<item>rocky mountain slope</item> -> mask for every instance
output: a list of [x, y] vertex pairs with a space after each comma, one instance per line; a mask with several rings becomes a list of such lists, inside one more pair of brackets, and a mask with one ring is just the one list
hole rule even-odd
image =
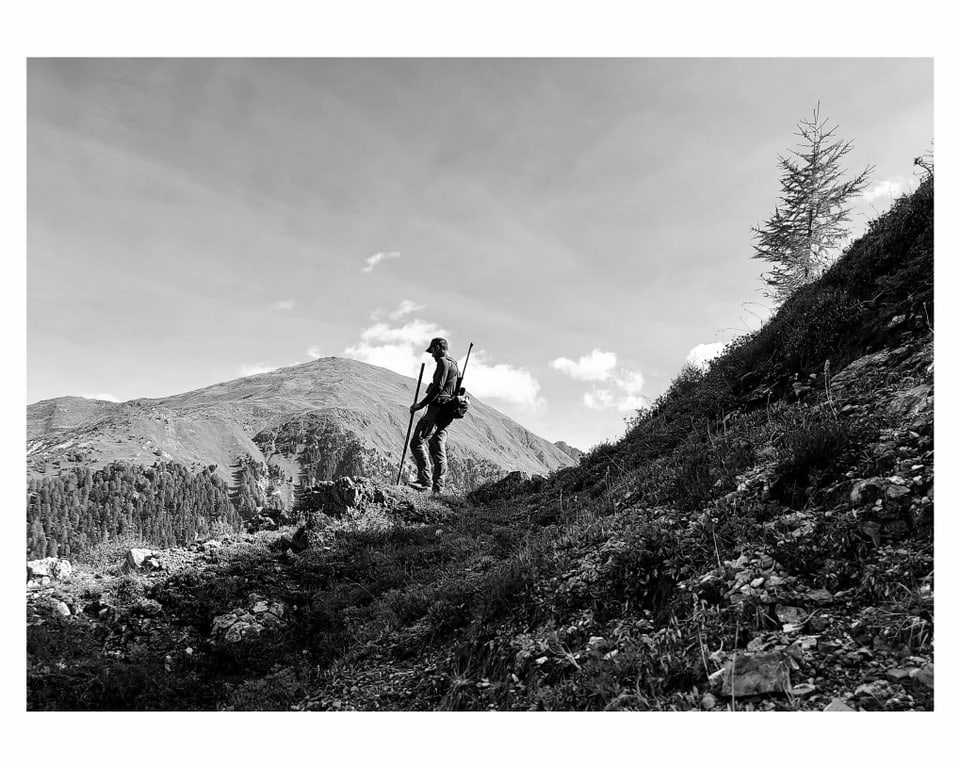
[[103, 548], [81, 561], [48, 560], [28, 565], [28, 709], [575, 710], [893, 711], [933, 709], [934, 558], [933, 178], [874, 224], [820, 281], [798, 291], [760, 331], [742, 340], [703, 372], [687, 371], [618, 444], [600, 446], [574, 466], [540, 477], [511, 474], [464, 497], [434, 499], [360, 478], [321, 484], [325, 510], [286, 530], [229, 536], [163, 552]]
[[[266, 495], [275, 493], [289, 506], [295, 484], [304, 478], [309, 482], [345, 475], [363, 475], [395, 480], [416, 382], [385, 369], [350, 360], [330, 357], [169, 397], [113, 403], [68, 397], [34, 403], [27, 408], [27, 441], [28, 475], [52, 474], [69, 467], [84, 466], [101, 467], [118, 460], [144, 465], [167, 460], [199, 469], [215, 463], [218, 476], [235, 485], [238, 469], [247, 468]], [[448, 444], [451, 483], [465, 491], [515, 470], [542, 475], [575, 462], [568, 452], [533, 434], [474, 397], [468, 416], [454, 424]], [[245, 456], [244, 467], [238, 467], [238, 456]]]

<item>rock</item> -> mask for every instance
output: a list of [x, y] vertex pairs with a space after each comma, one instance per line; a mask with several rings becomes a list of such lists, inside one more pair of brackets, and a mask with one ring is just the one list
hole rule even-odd
[[850, 384], [854, 384], [860, 380], [867, 369], [886, 365], [891, 355], [891, 350], [882, 350], [882, 351], [859, 358], [850, 363], [833, 377], [831, 381], [831, 389], [838, 390]]
[[58, 614], [65, 617], [68, 617], [72, 614], [67, 604], [60, 600], [56, 600], [53, 604], [54, 611]]
[[235, 643], [248, 638], [259, 636], [263, 629], [262, 625], [255, 622], [250, 622], [243, 620], [238, 620], [230, 626], [224, 635], [223, 639], [229, 643]]
[[69, 578], [72, 573], [72, 564], [67, 560], [54, 557], [49, 557], [27, 562], [27, 580], [41, 581], [44, 577], [56, 580], [63, 580]]
[[599, 650], [604, 649], [607, 645], [606, 639], [601, 636], [592, 636], [588, 639], [587, 648], [590, 650]]
[[905, 420], [914, 418], [927, 406], [928, 398], [933, 394], [933, 387], [927, 384], [922, 384], [908, 390], [897, 392], [886, 407], [891, 416]]
[[910, 677], [916, 670], [904, 668], [894, 668], [886, 671], [886, 675], [887, 679], [893, 682], [902, 682], [908, 680]]
[[807, 617], [807, 613], [803, 609], [793, 606], [781, 605], [776, 605], [775, 613], [779, 621], [783, 624], [799, 625], [803, 623]]
[[158, 616], [162, 611], [162, 606], [157, 600], [146, 598], [140, 598], [133, 607], [133, 612], [150, 617]]
[[822, 711], [850, 712], [855, 711], [840, 698], [834, 698]]
[[717, 703], [716, 697], [709, 693], [705, 693], [701, 699], [701, 708], [704, 710], [712, 710], [716, 707]]
[[921, 668], [911, 672], [910, 678], [918, 688], [933, 692], [934, 688], [934, 674], [933, 663], [927, 663]]
[[298, 503], [298, 507], [305, 512], [320, 511], [329, 516], [340, 517], [351, 510], [364, 508], [368, 501], [373, 501], [377, 495], [366, 478], [344, 476], [331, 481], [322, 481], [314, 485], [308, 492], [303, 495]]
[[819, 588], [810, 591], [807, 595], [807, 599], [819, 605], [827, 605], [833, 601], [833, 595], [826, 589]]
[[129, 573], [135, 573], [143, 571], [155, 570], [160, 568], [160, 564], [155, 553], [151, 549], [135, 548], [127, 551], [123, 568], [124, 572]]
[[214, 618], [212, 626], [212, 632], [216, 634], [219, 632], [224, 631], [234, 624], [238, 619], [237, 615], [233, 613], [219, 615]]
[[850, 497], [850, 502], [856, 506], [859, 506], [873, 503], [880, 498], [883, 492], [884, 482], [879, 478], [870, 478], [856, 483], [851, 490]]
[[722, 695], [739, 697], [771, 693], [782, 693], [791, 690], [790, 677], [791, 661], [782, 651], [764, 654], [751, 655], [745, 654], [736, 654], [724, 667]]

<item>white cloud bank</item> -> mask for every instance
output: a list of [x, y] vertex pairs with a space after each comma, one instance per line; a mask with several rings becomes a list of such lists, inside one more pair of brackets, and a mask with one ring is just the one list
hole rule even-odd
[[271, 365], [263, 363], [243, 363], [240, 368], [240, 377], [245, 377], [269, 372], [275, 370], [281, 366]]
[[81, 393], [79, 396], [86, 399], [100, 400], [112, 402], [121, 402], [119, 398], [109, 393], [99, 393], [95, 394], [91, 393]]
[[633, 411], [649, 406], [647, 399], [641, 394], [644, 383], [643, 375], [639, 372], [617, 367], [617, 357], [615, 353], [596, 349], [575, 361], [565, 357], [561, 357], [551, 361], [550, 366], [578, 381], [595, 382], [603, 382], [605, 386], [595, 386], [583, 395], [583, 402], [589, 409], [600, 410], [614, 409], [623, 412]]
[[[498, 399], [531, 411], [537, 411], [546, 407], [546, 400], [540, 396], [540, 385], [529, 371], [506, 364], [491, 364], [482, 350], [477, 350], [472, 353], [465, 375], [465, 385], [471, 393], [483, 399]], [[465, 356], [458, 361], [462, 371]]]
[[[405, 376], [416, 377], [421, 362], [426, 362], [425, 381], [433, 373], [432, 357], [424, 351], [433, 337], [449, 337], [449, 333], [438, 324], [419, 318], [412, 318], [401, 324], [379, 321], [362, 331], [358, 342], [346, 348], [342, 354], [352, 359], [386, 368]], [[547, 403], [540, 395], [540, 385], [529, 371], [502, 363], [493, 363], [482, 350], [474, 350], [465, 373], [465, 385], [470, 393], [482, 399], [496, 399], [530, 410], [539, 410]], [[405, 300], [397, 311], [388, 314], [391, 319], [398, 320], [423, 308]], [[466, 354], [464, 349], [457, 361], [462, 369]], [[383, 317], [386, 313], [379, 311], [374, 313], [374, 317]], [[310, 355], [315, 356], [311, 347]]]
[[716, 342], [708, 344], [700, 344], [691, 349], [686, 358], [686, 362], [700, 368], [706, 368], [711, 361], [722, 353], [726, 346], [726, 342]]
[[895, 176], [887, 179], [876, 181], [863, 191], [862, 196], [869, 204], [878, 200], [891, 202], [917, 186], [919, 182], [916, 178], [907, 179], [901, 176]]
[[551, 367], [565, 373], [578, 380], [587, 381], [605, 381], [610, 378], [617, 363], [616, 353], [605, 352], [595, 348], [589, 355], [582, 356], [576, 361], [563, 357], [557, 358], [550, 363]]
[[365, 266], [361, 268], [361, 271], [365, 273], [370, 273], [377, 265], [386, 260], [395, 259], [400, 257], [401, 253], [397, 251], [391, 251], [387, 252], [378, 252], [365, 259]]

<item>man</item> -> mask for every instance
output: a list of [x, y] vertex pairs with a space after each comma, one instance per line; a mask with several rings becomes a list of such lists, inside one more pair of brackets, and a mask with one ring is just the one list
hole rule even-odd
[[[437, 364], [433, 379], [421, 401], [410, 406], [411, 414], [424, 407], [428, 409], [420, 419], [415, 428], [411, 442], [411, 452], [417, 465], [418, 475], [417, 482], [411, 485], [419, 490], [426, 490], [432, 486], [433, 493], [442, 493], [447, 468], [446, 447], [447, 430], [454, 417], [443, 406], [454, 398], [459, 374], [457, 362], [448, 356], [448, 342], [442, 338], [433, 338], [425, 352], [432, 354]], [[429, 452], [432, 463], [432, 478], [427, 463], [427, 449], [424, 442], [429, 444]]]

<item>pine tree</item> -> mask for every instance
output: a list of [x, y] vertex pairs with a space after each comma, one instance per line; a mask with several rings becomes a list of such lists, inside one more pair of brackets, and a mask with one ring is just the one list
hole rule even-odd
[[801, 286], [818, 278], [838, 256], [840, 246], [847, 236], [845, 224], [849, 221], [849, 200], [865, 187], [873, 167], [869, 166], [851, 181], [840, 181], [845, 173], [839, 162], [853, 147], [852, 143], [833, 138], [837, 127], [827, 128], [827, 120], [821, 118], [819, 101], [810, 120], [802, 120], [798, 124], [799, 150], [790, 150], [791, 156], [779, 156], [779, 166], [782, 170], [780, 203], [772, 215], [762, 226], [753, 228], [755, 243], [753, 257], [767, 261], [774, 265], [770, 272], [762, 276], [766, 286], [765, 294], [780, 304]]

